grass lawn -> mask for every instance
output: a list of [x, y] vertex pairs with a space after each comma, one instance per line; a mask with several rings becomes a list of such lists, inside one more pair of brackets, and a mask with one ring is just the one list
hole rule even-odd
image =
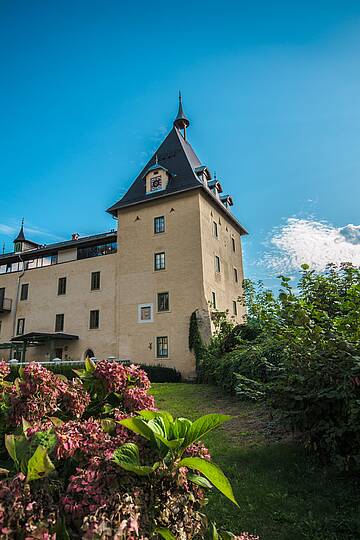
[[176, 416], [183, 416], [194, 419], [201, 415], [213, 412], [219, 412], [236, 416], [233, 420], [207, 436], [204, 441], [210, 450], [214, 461], [222, 467], [232, 484], [240, 509], [237, 508], [217, 493], [210, 493], [208, 513], [217, 524], [235, 532], [246, 530], [259, 535], [262, 540], [295, 540], [300, 539], [323, 540], [360, 540], [360, 500], [358, 487], [347, 478], [330, 468], [325, 468], [287, 437], [274, 434], [269, 424], [266, 412], [258, 405], [238, 402], [232, 397], [226, 396], [217, 388], [205, 385], [175, 384], [159, 384], [153, 384], [153, 393], [159, 408], [168, 410]]

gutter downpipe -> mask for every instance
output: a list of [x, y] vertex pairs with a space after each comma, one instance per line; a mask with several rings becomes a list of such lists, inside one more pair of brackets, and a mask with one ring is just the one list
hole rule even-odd
[[16, 321], [17, 312], [17, 308], [19, 300], [20, 292], [20, 286], [21, 280], [25, 273], [25, 265], [23, 260], [20, 254], [18, 254], [19, 259], [20, 261], [23, 265], [23, 269], [20, 275], [18, 276], [17, 287], [15, 302], [14, 310], [13, 323], [13, 328], [12, 337], [15, 337]]

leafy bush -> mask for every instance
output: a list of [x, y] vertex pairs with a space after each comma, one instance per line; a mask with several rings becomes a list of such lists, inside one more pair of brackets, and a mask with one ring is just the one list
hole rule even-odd
[[[169, 382], [181, 382], [181, 373], [174, 368], [160, 365], [147, 365], [143, 364], [139, 367], [146, 372], [151, 382], [156, 383]], [[84, 366], [84, 362], [80, 361], [75, 363], [73, 362], [70, 364], [65, 362], [61, 363], [55, 363], [52, 365], [47, 364], [45, 368], [56, 374], [62, 375], [71, 380], [74, 376], [74, 369], [82, 369]], [[11, 371], [9, 379], [13, 381], [17, 378], [19, 367], [13, 364], [11, 367]]]
[[[7, 476], [0, 483], [0, 538], [31, 539], [133, 539], [148, 540], [152, 538], [178, 539], [203, 538], [211, 533], [204, 511], [206, 503], [205, 491], [215, 487], [237, 505], [230, 484], [221, 470], [212, 462], [209, 452], [200, 441], [203, 436], [230, 418], [222, 415], [208, 415], [193, 422], [184, 418], [174, 419], [169, 413], [156, 410], [153, 396], [148, 393], [150, 382], [145, 372], [138, 367], [103, 361], [96, 363], [86, 360], [84, 369], [75, 371], [77, 376], [70, 380], [34, 363], [19, 369], [19, 377], [13, 383], [7, 380], [10, 370], [6, 364], [0, 363], [0, 405], [2, 431], [6, 434], [1, 449], [7, 470], [0, 471]], [[242, 538], [221, 531], [216, 538]]]
[[283, 422], [301, 434], [307, 446], [345, 468], [359, 468], [360, 464], [360, 270], [349, 265], [339, 267], [329, 266], [325, 274], [317, 274], [304, 265], [301, 278], [296, 289], [291, 284], [289, 278], [280, 275], [281, 289], [277, 296], [261, 287], [257, 289], [250, 283], [246, 284], [248, 319], [242, 330], [235, 328], [217, 334], [199, 362], [200, 376], [205, 381], [215, 382], [229, 391], [236, 392], [241, 398], [266, 399], [271, 408], [278, 412]]

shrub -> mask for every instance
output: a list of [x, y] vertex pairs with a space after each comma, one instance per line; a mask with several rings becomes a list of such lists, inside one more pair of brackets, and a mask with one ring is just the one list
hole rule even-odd
[[[103, 360], [95, 364], [87, 359], [84, 369], [79, 370], [71, 381], [36, 364], [30, 364], [19, 370], [19, 378], [12, 383], [7, 380], [9, 368], [0, 362], [0, 405], [2, 428], [6, 435], [2, 451], [8, 453], [8, 477], [0, 482], [0, 538], [53, 539], [141, 539], [159, 538], [184, 540], [205, 538], [208, 523], [204, 511], [206, 490], [215, 487], [236, 504], [229, 481], [214, 463], [200, 438], [230, 418], [222, 415], [208, 415], [193, 422], [184, 418], [174, 419], [169, 413], [156, 410], [153, 396], [148, 393], [150, 382], [145, 371], [135, 365], [127, 366]], [[217, 538], [233, 538], [232, 534], [223, 532]]]
[[306, 445], [323, 456], [330, 459], [343, 468], [359, 468], [360, 464], [360, 270], [349, 265], [329, 266], [325, 273], [317, 274], [304, 265], [301, 278], [295, 289], [288, 278], [280, 275], [281, 289], [278, 295], [246, 282], [246, 295], [248, 314], [247, 324], [217, 333], [199, 361], [199, 378], [220, 385], [228, 391], [237, 393], [240, 398], [266, 399], [271, 408], [279, 413], [281, 419], [287, 426], [301, 434]]

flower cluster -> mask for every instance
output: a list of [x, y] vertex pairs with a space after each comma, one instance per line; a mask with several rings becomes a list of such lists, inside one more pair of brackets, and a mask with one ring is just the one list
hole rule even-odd
[[243, 532], [233, 537], [233, 540], [260, 540], [258, 536], [255, 536], [247, 532]]
[[138, 411], [146, 409], [151, 410], [155, 410], [155, 401], [152, 395], [147, 393], [144, 389], [137, 387], [130, 387], [124, 391], [123, 396], [124, 402], [124, 406], [125, 410], [130, 411]]
[[82, 382], [78, 379], [73, 379], [72, 381], [68, 381], [65, 390], [61, 393], [60, 397], [61, 407], [69, 416], [74, 416], [78, 418], [82, 417], [91, 400], [90, 394], [84, 391]]
[[102, 458], [111, 459], [115, 449], [119, 446], [134, 439], [134, 436], [127, 430], [121, 426], [115, 429], [113, 436], [105, 432], [101, 424], [101, 420], [90, 418], [86, 421], [72, 420], [64, 423], [56, 428], [55, 431], [57, 442], [55, 450], [55, 455], [58, 460], [72, 458], [78, 450], [80, 454], [79, 458], [84, 461], [84, 458], [90, 459], [95, 457]]
[[193, 457], [200, 457], [204, 459], [211, 460], [211, 455], [209, 451], [202, 442], [198, 442], [192, 444], [186, 448], [185, 455]]
[[110, 464], [101, 464], [100, 458], [93, 458], [86, 468], [77, 468], [75, 474], [71, 476], [65, 494], [61, 499], [61, 503], [66, 513], [71, 515], [76, 518], [81, 518], [89, 514], [93, 514], [100, 508], [104, 507], [112, 491], [117, 485], [117, 477], [115, 468]]
[[11, 407], [9, 416], [11, 421], [15, 426], [20, 424], [23, 418], [30, 422], [39, 422], [46, 417], [61, 413], [70, 416], [81, 417], [90, 401], [90, 395], [83, 390], [81, 381], [77, 380], [73, 381], [67, 381], [43, 367], [38, 363], [31, 363], [24, 368], [21, 379], [17, 385], [14, 384], [10, 393], [10, 401]]
[[51, 540], [50, 529], [57, 523], [58, 511], [47, 485], [38, 486], [36, 490], [32, 491], [30, 485], [25, 482], [25, 477], [21, 472], [11, 479], [2, 480], [0, 483], [0, 538], [16, 538], [19, 532], [24, 533], [24, 537], [28, 540], [36, 539]]
[[4, 361], [0, 361], [0, 378], [3, 379], [9, 375], [10, 373], [10, 368], [9, 364]]
[[135, 365], [125, 366], [122, 364], [105, 360], [101, 360], [96, 365], [94, 373], [94, 377], [102, 381], [108, 393], [115, 392], [119, 393], [124, 391], [127, 388], [131, 386], [135, 386], [145, 391], [150, 388], [150, 382], [145, 371]]

